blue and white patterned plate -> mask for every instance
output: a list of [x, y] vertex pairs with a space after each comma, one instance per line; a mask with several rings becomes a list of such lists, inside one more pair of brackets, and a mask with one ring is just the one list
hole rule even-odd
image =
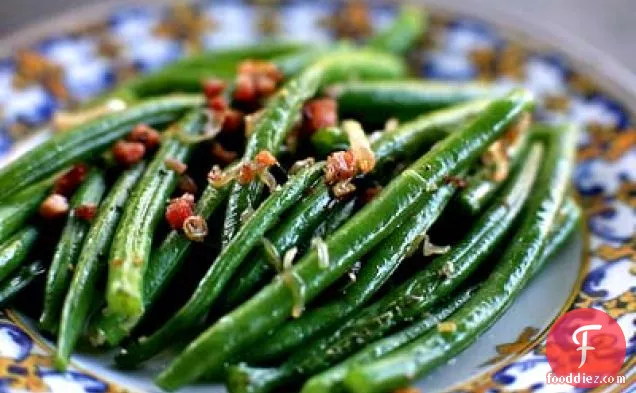
[[[583, 57], [561, 40], [564, 50], [543, 45], [514, 29], [501, 28], [501, 14], [475, 10], [484, 20], [441, 9], [433, 12], [432, 28], [413, 55], [413, 64], [423, 77], [442, 80], [489, 80], [504, 88], [520, 84], [532, 89], [542, 100], [537, 115], [548, 122], [567, 119], [581, 126], [577, 169], [573, 180], [587, 215], [580, 233], [525, 290], [509, 311], [469, 349], [419, 383], [425, 391], [480, 392], [572, 392], [576, 388], [544, 384], [546, 373], [550, 370], [544, 352], [544, 336], [554, 319], [571, 308], [589, 307], [603, 310], [618, 320], [628, 339], [628, 357], [622, 373], [635, 380], [634, 357], [636, 350], [636, 129], [630, 128], [631, 113], [625, 108], [636, 101], [634, 78], [630, 74], [618, 80], [600, 75], [623, 70], [605, 62], [605, 71], [575, 59]], [[328, 41], [343, 35], [360, 38], [390, 22], [396, 9], [384, 3], [326, 3], [296, 0], [247, 3], [230, 1], [166, 7], [157, 5], [100, 7], [97, 20], [80, 29], [46, 35], [0, 58], [0, 162], [44, 138], [47, 131], [41, 131], [56, 109], [72, 107], [107, 90], [132, 75], [153, 70], [180, 57], [201, 50], [253, 42], [268, 36], [287, 36], [312, 42]], [[11, 310], [5, 310], [0, 321], [0, 392], [90, 392], [157, 391], [150, 381], [166, 358], [132, 374], [114, 370], [108, 355], [79, 354], [73, 358], [73, 369], [62, 374], [51, 368], [51, 343], [39, 335], [28, 320]], [[221, 387], [202, 386], [186, 388], [183, 392], [223, 392]], [[599, 391], [628, 391], [627, 385], [601, 387]], [[95, 21], [95, 10], [83, 13]], [[497, 25], [485, 22], [499, 17]], [[598, 55], [587, 47], [586, 55]]]

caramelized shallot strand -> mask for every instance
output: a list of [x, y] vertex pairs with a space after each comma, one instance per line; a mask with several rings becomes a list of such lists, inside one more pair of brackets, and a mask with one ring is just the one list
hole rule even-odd
[[120, 99], [113, 98], [100, 105], [86, 109], [74, 112], [59, 111], [54, 114], [53, 121], [54, 129], [57, 131], [64, 131], [98, 118], [104, 115], [121, 111], [127, 108], [126, 102]]
[[350, 149], [354, 156], [358, 169], [363, 173], [369, 173], [375, 166], [376, 160], [372, 149], [370, 143], [359, 122], [351, 120], [347, 120], [342, 123], [342, 129], [344, 130], [348, 137], [350, 145]]
[[509, 171], [509, 161], [504, 144], [501, 140], [499, 140], [492, 143], [482, 157], [482, 163], [492, 170], [489, 175], [490, 179], [496, 182], [502, 182], [508, 177]]
[[305, 286], [300, 277], [299, 278], [293, 270], [289, 270], [282, 273], [281, 277], [286, 286], [290, 289], [292, 295], [293, 301], [293, 305], [291, 315], [294, 318], [299, 318], [304, 310], [305, 306]]
[[425, 234], [423, 238], [423, 255], [426, 257], [434, 255], [442, 255], [450, 251], [451, 247], [447, 245], [448, 246], [439, 246], [434, 244], [430, 242], [429, 236]]
[[311, 240], [311, 247], [315, 249], [317, 253], [320, 267], [324, 269], [328, 267], [330, 263], [329, 257], [329, 253], [327, 245], [324, 240], [320, 237], [316, 237]]
[[334, 185], [332, 188], [333, 193], [336, 198], [341, 199], [346, 197], [356, 191], [356, 186], [349, 180], [342, 180]]
[[183, 223], [183, 229], [184, 233], [188, 239], [197, 242], [203, 242], [208, 233], [208, 229], [206, 221], [203, 217], [197, 215], [193, 215], [186, 218]]
[[293, 262], [296, 256], [298, 251], [298, 247], [292, 247], [285, 252], [282, 263], [283, 270], [287, 271], [291, 269], [293, 264]]
[[258, 172], [259, 180], [267, 186], [270, 192], [273, 192], [279, 188], [279, 186], [275, 178], [269, 170], [268, 168], [264, 168]]
[[312, 157], [310, 157], [305, 159], [294, 162], [294, 163], [289, 170], [289, 174], [293, 175], [297, 173], [303, 169], [307, 168], [315, 164], [315, 159]]

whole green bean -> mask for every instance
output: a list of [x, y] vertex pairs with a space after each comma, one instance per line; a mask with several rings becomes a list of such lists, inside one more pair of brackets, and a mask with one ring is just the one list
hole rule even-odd
[[399, 55], [404, 55], [423, 35], [428, 26], [428, 15], [422, 7], [406, 6], [402, 6], [397, 17], [390, 27], [370, 38], [366, 46], [378, 50], [390, 52]]
[[[144, 277], [144, 301], [146, 312], [154, 304], [178, 271], [189, 254], [193, 242], [177, 230], [172, 230], [158, 247], [152, 251], [149, 265]], [[107, 343], [111, 346], [115, 346], [119, 344], [129, 335], [131, 331], [140, 321], [123, 324], [121, 318], [115, 314], [103, 313], [90, 322], [89, 335], [92, 342], [99, 345]], [[228, 186], [217, 188], [210, 186], [205, 189], [195, 207], [195, 213], [207, 219], [222, 203], [227, 198]]]
[[41, 181], [23, 190], [16, 193], [0, 203], [0, 243], [7, 239], [23, 226], [26, 221], [37, 211], [42, 201], [46, 198], [53, 183], [54, 177]]
[[[354, 366], [368, 363], [380, 358], [419, 337], [432, 327], [446, 318], [469, 299], [469, 294], [465, 292], [447, 305], [441, 307], [445, 312], [434, 311], [427, 317], [420, 321], [414, 323], [405, 329], [368, 345], [339, 364], [319, 374], [313, 376], [304, 384], [301, 393], [334, 393], [342, 390], [341, 382], [349, 369]], [[541, 265], [551, 258], [563, 245], [572, 233], [580, 217], [580, 211], [572, 200], [568, 199], [560, 210], [555, 227], [551, 229], [550, 238], [541, 258]], [[458, 300], [463, 297], [463, 302]]]
[[8, 276], [20, 266], [29, 253], [38, 237], [39, 233], [38, 228], [31, 226], [27, 226], [16, 233], [6, 241], [0, 245], [0, 282]]
[[[488, 168], [480, 166], [477, 173], [467, 179], [467, 186], [457, 194], [455, 202], [459, 210], [471, 216], [475, 216], [486, 207], [501, 187], [503, 182], [497, 182], [491, 178], [492, 171]], [[531, 132], [522, 132], [514, 142], [508, 148], [506, 153], [511, 170], [522, 163], [520, 159], [527, 147]]]
[[398, 81], [353, 81], [332, 86], [327, 91], [338, 101], [338, 110], [342, 117], [350, 117], [377, 124], [385, 122], [389, 117], [401, 120], [409, 120], [426, 112], [451, 106], [459, 103], [481, 98], [495, 97], [496, 90], [492, 85], [478, 82], [461, 83], [412, 80], [400, 80]]
[[307, 312], [299, 318], [289, 321], [263, 340], [263, 343], [252, 350], [246, 360], [250, 362], [261, 362], [279, 358], [289, 353], [331, 327], [342, 324], [344, 320], [373, 296], [393, 273], [401, 262], [422, 238], [422, 236], [439, 216], [455, 191], [455, 186], [448, 183], [435, 192], [430, 200], [425, 199], [414, 210], [415, 214], [407, 221], [401, 224], [394, 232], [371, 251], [368, 260], [364, 261], [354, 283], [347, 287], [343, 294], [335, 299]]
[[[533, 98], [529, 92], [518, 90], [503, 98], [494, 101], [471, 123], [462, 130], [452, 134], [440, 142], [393, 181], [375, 198], [346, 223], [326, 241], [330, 264], [325, 268], [316, 251], [309, 252], [290, 271], [303, 287], [305, 302], [310, 301], [349, 270], [355, 262], [394, 230], [396, 226], [412, 213], [411, 208], [421, 198], [427, 196], [450, 175], [456, 174], [466, 165], [472, 162], [522, 114], [533, 106]], [[289, 317], [295, 304], [295, 299], [284, 279], [277, 279], [231, 313], [222, 318], [188, 346], [155, 381], [164, 389], [174, 389], [201, 376], [207, 371], [222, 370], [224, 363], [246, 346], [263, 336], [268, 331], [277, 327]]]
[[[260, 393], [269, 392], [291, 381], [320, 372], [371, 342], [380, 338], [386, 333], [426, 312], [441, 299], [449, 295], [491, 254], [493, 249], [505, 236], [525, 202], [533, 184], [542, 160], [542, 148], [538, 143], [533, 149], [522, 171], [508, 184], [499, 201], [476, 222], [467, 236], [449, 252], [437, 258], [423, 270], [405, 283], [391, 291], [381, 299], [344, 322], [336, 330], [324, 335], [313, 341], [306, 342], [302, 336], [306, 328], [288, 332], [297, 340], [296, 345], [303, 341], [303, 348], [288, 357], [281, 366], [270, 370], [271, 376], [263, 369], [252, 369], [245, 367], [234, 369], [231, 373], [236, 380], [251, 381], [247, 384], [232, 384], [238, 388], [232, 393]], [[398, 229], [388, 239], [386, 254], [389, 258], [398, 243], [398, 254], [407, 252], [413, 243], [426, 227], [421, 227], [407, 235]], [[442, 196], [447, 203], [451, 193], [447, 191]], [[438, 216], [438, 212], [428, 219], [428, 225]], [[405, 237], [408, 242], [401, 244], [398, 240]], [[372, 265], [369, 274], [373, 274], [374, 270]], [[276, 337], [287, 341], [291, 338]]]
[[[382, 132], [379, 138], [372, 143], [372, 147], [376, 160], [376, 166], [383, 166], [396, 161], [415, 157], [424, 147], [429, 146], [446, 137], [453, 131], [476, 116], [488, 106], [493, 100], [481, 99], [428, 113], [402, 124], [395, 130]], [[332, 129], [328, 131], [324, 130], [331, 136], [320, 139], [321, 149], [327, 152], [332, 150], [336, 147], [328, 145], [335, 143], [339, 149], [347, 149], [349, 145], [347, 136], [339, 129]]]
[[108, 279], [106, 292], [107, 312], [120, 316], [124, 319], [123, 325], [132, 325], [140, 318], [144, 310], [143, 291], [144, 285], [144, 277], [148, 264], [154, 231], [163, 215], [167, 201], [177, 186], [179, 174], [170, 169], [166, 160], [170, 159], [186, 163], [197, 144], [183, 139], [201, 134], [205, 123], [205, 116], [201, 110], [195, 108], [169, 129], [161, 145], [127, 203], [113, 239], [109, 257]]
[[116, 361], [123, 366], [132, 366], [155, 355], [164, 348], [166, 343], [193, 328], [208, 312], [210, 307], [217, 299], [221, 291], [247, 255], [261, 239], [267, 230], [274, 226], [280, 215], [291, 207], [303, 197], [304, 193], [321, 175], [324, 167], [324, 163], [317, 163], [293, 176], [281, 187], [273, 191], [269, 198], [249, 217], [235, 238], [223, 249], [199, 283], [194, 293], [185, 305], [167, 322], [150, 336], [133, 344], [124, 352], [117, 356]]
[[4, 307], [21, 291], [38, 277], [46, 272], [46, 269], [40, 261], [32, 263], [23, 266], [12, 276], [1, 282], [0, 283], [0, 307]]
[[[385, 78], [395, 78], [403, 75], [405, 71], [404, 63], [393, 56], [369, 51], [354, 50], [352, 51], [340, 51], [324, 56], [288, 82], [269, 100], [255, 124], [247, 142], [243, 160], [251, 160], [260, 150], [267, 150], [276, 155], [300, 113], [300, 109], [304, 102], [315, 95], [321, 87], [328, 83], [356, 78], [370, 79]], [[253, 182], [245, 186], [235, 183], [229, 197], [223, 229], [223, 242], [225, 246], [235, 234], [240, 226], [240, 216], [246, 209], [253, 208], [262, 190], [262, 183]]]
[[85, 237], [89, 228], [89, 224], [86, 220], [75, 215], [75, 209], [84, 205], [99, 205], [106, 188], [106, 184], [104, 176], [100, 170], [92, 169], [85, 180], [72, 197], [70, 204], [71, 210], [57, 246], [55, 250], [51, 264], [48, 271], [46, 283], [43, 310], [39, 322], [42, 329], [54, 334], [58, 328], [60, 312], [72, 277], [72, 272], [76, 267], [77, 260]]
[[71, 283], [63, 304], [58, 335], [55, 364], [58, 369], [65, 369], [72, 351], [88, 320], [91, 312], [98, 298], [98, 284], [100, 276], [107, 271], [107, 254], [123, 209], [133, 189], [146, 167], [145, 161], [123, 172], [111, 189], [101, 205], [90, 227], [78, 258]]
[[387, 392], [410, 383], [417, 378], [461, 352], [502, 315], [535, 272], [542, 261], [541, 256], [548, 242], [550, 231], [555, 222], [561, 205], [564, 200], [573, 166], [576, 142], [576, 129], [572, 125], [555, 131], [551, 136], [543, 166], [533, 190], [533, 194], [523, 215], [523, 220], [515, 235], [515, 241], [509, 245], [495, 268], [479, 291], [461, 308], [447, 319], [446, 323], [451, 324], [456, 328], [448, 332], [432, 331], [412, 343], [389, 355], [371, 363], [354, 367], [348, 371], [344, 379], [344, 385], [352, 392], [366, 393]]
[[0, 201], [4, 200], [19, 190], [34, 182], [54, 173], [73, 163], [90, 158], [104, 150], [114, 142], [129, 133], [133, 126], [140, 123], [156, 124], [158, 121], [162, 123], [174, 118], [188, 109], [199, 105], [203, 102], [202, 97], [190, 95], [178, 95], [146, 101], [133, 106], [124, 111], [104, 116], [80, 126], [53, 136], [0, 170]]

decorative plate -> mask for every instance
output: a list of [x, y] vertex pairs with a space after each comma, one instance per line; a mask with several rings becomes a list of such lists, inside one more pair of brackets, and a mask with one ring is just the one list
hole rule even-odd
[[[539, 116], [546, 120], [568, 119], [582, 127], [574, 182], [587, 216], [582, 230], [533, 282], [505, 315], [467, 351], [419, 382], [424, 391], [475, 392], [569, 392], [577, 390], [567, 385], [545, 385], [546, 374], [550, 369], [544, 353], [545, 335], [554, 319], [572, 308], [591, 307], [603, 310], [618, 320], [627, 337], [627, 359], [621, 374], [628, 376], [628, 385], [602, 386], [598, 391], [634, 391], [636, 339], [636, 129], [630, 128], [629, 106], [636, 107], [636, 78], [594, 50], [513, 16], [481, 7], [465, 17], [441, 0], [443, 7], [432, 7], [433, 24], [412, 57], [414, 67], [426, 78], [445, 80], [488, 80], [505, 87], [519, 83], [533, 90], [541, 100]], [[0, 162], [6, 161], [46, 136], [45, 126], [55, 110], [69, 107], [102, 93], [133, 74], [151, 71], [178, 58], [200, 50], [257, 41], [263, 37], [287, 36], [312, 42], [331, 40], [343, 36], [360, 38], [390, 22], [395, 11], [393, 4], [356, 2], [342, 3], [290, 0], [282, 1], [270, 0], [247, 4], [237, 0], [176, 6], [103, 4], [28, 30], [0, 44], [0, 48], [15, 48], [0, 58]], [[51, 368], [51, 343], [37, 334], [31, 323], [12, 310], [5, 310], [0, 321], [0, 392], [158, 392], [150, 381], [161, 361], [132, 374], [113, 370], [108, 356], [76, 355], [71, 369], [63, 374]], [[218, 386], [187, 387], [184, 392], [223, 392]], [[81, 20], [84, 27], [65, 30], [60, 26], [72, 26]], [[559, 46], [541, 44], [559, 42]]]

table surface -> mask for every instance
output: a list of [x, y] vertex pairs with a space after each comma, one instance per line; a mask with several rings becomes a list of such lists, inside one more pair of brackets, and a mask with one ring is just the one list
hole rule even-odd
[[[556, 25], [581, 39], [602, 50], [629, 68], [632, 72], [636, 72], [636, 22], [636, 1], [632, 0], [535, 0], [531, 1], [521, 0], [453, 0], [454, 3], [465, 4], [466, 8], [477, 7], [485, 3], [493, 4], [498, 7], [520, 13], [526, 17], [539, 20], [546, 24]], [[70, 10], [75, 7], [96, 3], [104, 3], [104, 0], [2, 0], [0, 7], [0, 38], [24, 26], [45, 20], [52, 15]]]

